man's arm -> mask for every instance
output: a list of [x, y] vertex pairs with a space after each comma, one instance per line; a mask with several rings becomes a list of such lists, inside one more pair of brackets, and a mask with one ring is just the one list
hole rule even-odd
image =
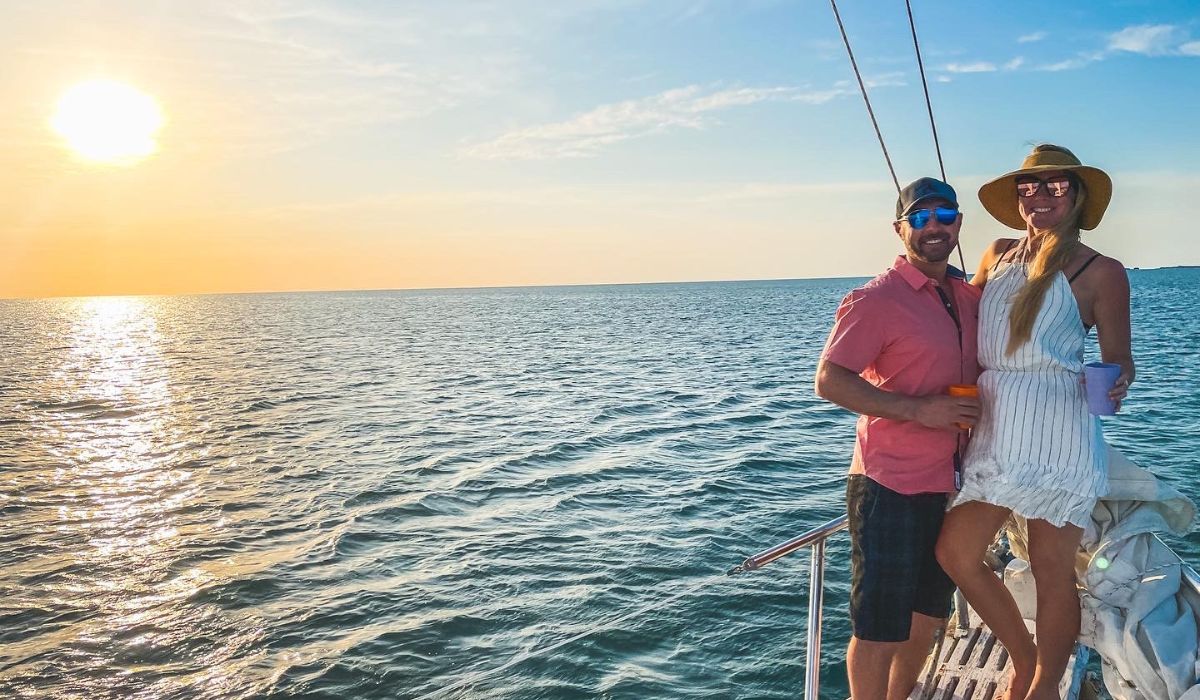
[[978, 419], [980, 412], [978, 399], [973, 397], [953, 397], [946, 395], [916, 397], [880, 390], [855, 372], [822, 358], [819, 364], [816, 375], [815, 388], [817, 395], [855, 413], [901, 421], [914, 421], [930, 428], [952, 431], [958, 431], [957, 423], [974, 425]]

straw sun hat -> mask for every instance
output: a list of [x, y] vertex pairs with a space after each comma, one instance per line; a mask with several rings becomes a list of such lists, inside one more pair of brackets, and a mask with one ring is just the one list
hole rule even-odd
[[1085, 184], [1087, 194], [1079, 224], [1082, 230], [1092, 230], [1099, 224], [1110, 201], [1112, 193], [1112, 183], [1110, 177], [1100, 169], [1083, 165], [1075, 155], [1065, 148], [1038, 146], [1023, 162], [1020, 169], [1005, 174], [985, 184], [980, 188], [978, 196], [985, 209], [997, 220], [1013, 229], [1026, 230], [1026, 223], [1019, 212], [1015, 181], [1018, 176], [1027, 175], [1037, 176], [1048, 171], [1070, 171]]

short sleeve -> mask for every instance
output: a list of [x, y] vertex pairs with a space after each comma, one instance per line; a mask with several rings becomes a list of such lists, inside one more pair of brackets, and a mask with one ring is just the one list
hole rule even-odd
[[885, 310], [880, 308], [877, 298], [873, 300], [863, 289], [856, 289], [848, 294], [842, 301], [837, 310], [834, 324], [822, 354], [823, 359], [860, 374], [876, 360], [885, 345], [884, 322]]

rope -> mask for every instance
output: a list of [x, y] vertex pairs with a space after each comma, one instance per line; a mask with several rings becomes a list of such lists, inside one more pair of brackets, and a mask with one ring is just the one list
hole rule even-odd
[[564, 646], [638, 616], [652, 609], [664, 607], [675, 600], [690, 594], [707, 585], [715, 579], [724, 578], [726, 574], [717, 574], [703, 579], [696, 584], [662, 601], [656, 601], [602, 624], [598, 625], [546, 647], [521, 653], [500, 666], [479, 672], [448, 686], [443, 686], [417, 698], [414, 700], [426, 700], [446, 694], [500, 673], [528, 659], [550, 653]]
[[860, 72], [858, 68], [836, 4], [836, 0], [830, 0], [838, 26], [862, 95], [876, 134], [898, 194], [900, 193], [901, 188], [874, 113]]
[[939, 166], [943, 183], [947, 181], [946, 174], [943, 161], [927, 83], [913, 16], [910, 0], [905, 0], [917, 60], [923, 89]]

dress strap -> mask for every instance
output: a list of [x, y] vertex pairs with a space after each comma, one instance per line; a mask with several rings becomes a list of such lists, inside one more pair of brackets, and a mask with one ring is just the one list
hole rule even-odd
[[1092, 256], [1072, 275], [1068, 279], [1068, 283], [1073, 283], [1087, 268], [1090, 265], [1101, 255], [1097, 253]]
[[1003, 258], [1019, 243], [1018, 239], [1009, 240], [1009, 244], [997, 259], [990, 271], [995, 272]]

